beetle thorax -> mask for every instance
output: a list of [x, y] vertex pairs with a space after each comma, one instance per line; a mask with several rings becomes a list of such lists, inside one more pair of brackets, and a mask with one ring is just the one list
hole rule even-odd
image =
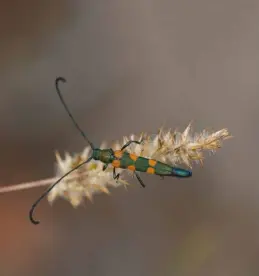
[[112, 149], [94, 149], [93, 154], [93, 159], [98, 160], [104, 163], [110, 163], [112, 162], [114, 158], [113, 151]]

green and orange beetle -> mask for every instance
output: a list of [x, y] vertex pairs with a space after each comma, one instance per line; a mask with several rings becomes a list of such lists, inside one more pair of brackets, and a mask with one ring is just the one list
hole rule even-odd
[[73, 122], [75, 126], [80, 132], [83, 137], [89, 144], [92, 149], [92, 153], [90, 157], [85, 161], [80, 164], [65, 174], [46, 190], [32, 206], [29, 215], [31, 222], [36, 225], [40, 223], [33, 218], [33, 213], [35, 208], [42, 199], [64, 178], [77, 169], [87, 163], [91, 161], [92, 159], [100, 161], [104, 163], [103, 170], [107, 170], [106, 169], [110, 163], [113, 167], [113, 176], [115, 180], [119, 180], [120, 174], [116, 174], [116, 168], [127, 169], [134, 172], [134, 176], [135, 175], [142, 186], [142, 187], [146, 187], [137, 172], [144, 172], [150, 174], [154, 174], [162, 177], [167, 176], [172, 176], [182, 178], [192, 177], [192, 172], [188, 170], [170, 166], [157, 160], [145, 158], [128, 152], [125, 149], [133, 143], [141, 144], [141, 141], [137, 141], [131, 140], [126, 143], [120, 150], [115, 151], [111, 149], [102, 149], [96, 148], [93, 144], [86, 136], [73, 117], [66, 104], [63, 98], [59, 89], [59, 81], [66, 82], [65, 78], [57, 77], [55, 83], [55, 87], [60, 99], [66, 110], [69, 116]]

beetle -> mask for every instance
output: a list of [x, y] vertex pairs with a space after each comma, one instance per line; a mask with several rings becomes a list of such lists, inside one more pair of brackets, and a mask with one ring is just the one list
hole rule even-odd
[[41, 223], [33, 218], [34, 209], [45, 196], [63, 179], [71, 173], [92, 160], [96, 160], [100, 161], [104, 163], [103, 170], [107, 170], [106, 169], [110, 163], [113, 167], [113, 179], [118, 180], [121, 174], [116, 174], [116, 168], [127, 169], [133, 172], [137, 178], [142, 187], [145, 187], [145, 185], [140, 177], [136, 172], [144, 172], [150, 174], [154, 174], [162, 177], [166, 176], [170, 176], [182, 178], [187, 178], [193, 176], [191, 171], [176, 167], [173, 167], [169, 165], [156, 160], [138, 156], [132, 153], [127, 152], [126, 148], [133, 143], [140, 144], [143, 142], [141, 141], [130, 140], [119, 150], [114, 151], [112, 148], [104, 149], [96, 148], [92, 142], [88, 138], [80, 127], [75, 120], [66, 103], [63, 98], [63, 97], [59, 88], [59, 83], [61, 82], [65, 83], [66, 79], [62, 77], [57, 77], [55, 81], [55, 87], [59, 97], [65, 109], [72, 121], [75, 126], [79, 131], [84, 139], [90, 146], [92, 150], [91, 156], [85, 161], [81, 163], [69, 171], [60, 178], [41, 195], [38, 199], [32, 206], [29, 213], [29, 217], [32, 223], [36, 225]]

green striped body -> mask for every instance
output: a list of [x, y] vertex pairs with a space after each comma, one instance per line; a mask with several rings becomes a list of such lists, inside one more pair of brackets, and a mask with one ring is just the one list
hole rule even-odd
[[144, 172], [150, 174], [154, 174], [162, 176], [172, 176], [185, 177], [189, 177], [191, 176], [191, 172], [190, 171], [179, 168], [171, 167], [171, 166], [156, 160], [137, 156], [135, 154], [131, 154], [127, 152], [117, 151], [114, 152], [114, 157], [111, 163], [115, 168], [120, 168], [127, 169], [133, 171]]
[[102, 162], [106, 164], [111, 164], [114, 168], [118, 168], [127, 169], [133, 171], [144, 172], [150, 174], [154, 174], [162, 176], [188, 177], [192, 176], [192, 172], [184, 169], [173, 167], [159, 161], [138, 156], [134, 154], [129, 153], [126, 151], [122, 151], [120, 150], [114, 151], [111, 149], [103, 149], [105, 150], [98, 149], [94, 149], [93, 158]]

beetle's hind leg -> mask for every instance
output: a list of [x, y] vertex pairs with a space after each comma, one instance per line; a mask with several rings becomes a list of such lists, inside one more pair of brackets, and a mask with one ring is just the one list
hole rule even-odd
[[138, 174], [136, 172], [134, 173], [142, 187], [145, 188], [146, 186]]
[[[117, 183], [118, 181], [120, 176], [119, 172], [118, 174], [116, 174], [116, 170], [114, 166], [113, 171], [113, 175], [114, 181], [115, 179]], [[138, 174], [136, 172], [134, 173], [142, 187], [145, 188], [146, 186]]]

